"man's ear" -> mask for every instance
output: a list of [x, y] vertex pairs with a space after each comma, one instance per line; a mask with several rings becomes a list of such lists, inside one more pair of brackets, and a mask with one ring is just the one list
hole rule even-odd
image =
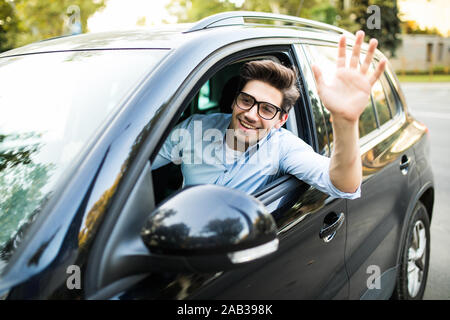
[[287, 120], [288, 119], [288, 115], [287, 113], [283, 113], [281, 117], [275, 125], [274, 127], [277, 129], [281, 128]]

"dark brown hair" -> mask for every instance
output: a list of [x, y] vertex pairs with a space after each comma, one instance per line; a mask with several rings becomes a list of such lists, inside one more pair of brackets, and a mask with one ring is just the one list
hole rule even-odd
[[266, 83], [276, 88], [281, 91], [283, 98], [281, 108], [284, 112], [288, 113], [291, 107], [293, 106], [300, 95], [297, 85], [297, 76], [295, 71], [271, 60], [256, 60], [245, 63], [240, 70], [240, 81], [239, 90], [240, 92], [247, 82], [253, 80], [258, 80]]

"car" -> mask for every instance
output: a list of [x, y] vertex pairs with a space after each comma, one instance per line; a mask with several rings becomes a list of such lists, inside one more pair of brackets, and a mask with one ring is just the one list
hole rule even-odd
[[[372, 89], [370, 98], [359, 122], [360, 145], [363, 173], [360, 198], [353, 200], [334, 198], [290, 175], [279, 176], [262, 189], [250, 194], [217, 185], [184, 186], [179, 166], [173, 163], [152, 171], [152, 162], [174, 126], [194, 114], [230, 113], [239, 69], [248, 60], [269, 59], [296, 69], [301, 95], [283, 127], [307, 143], [319, 154], [330, 157], [333, 147], [332, 118], [320, 100], [311, 67], [314, 62], [321, 67], [325, 79], [335, 72], [339, 37], [346, 34], [348, 51], [352, 49], [355, 36], [337, 27], [301, 18], [276, 14], [240, 11], [219, 13], [194, 23], [113, 32], [91, 33], [45, 40], [0, 54], [0, 107], [2, 116], [0, 120], [0, 296], [4, 299], [389, 299], [422, 299], [425, 290], [430, 258], [430, 223], [433, 211], [435, 187], [430, 163], [428, 128], [410, 114], [399, 82], [390, 63]], [[385, 56], [377, 49], [373, 65], [374, 69]]]

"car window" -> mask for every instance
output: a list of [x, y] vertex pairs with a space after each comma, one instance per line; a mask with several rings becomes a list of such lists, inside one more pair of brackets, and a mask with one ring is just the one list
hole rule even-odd
[[[311, 63], [314, 63], [320, 66], [325, 81], [329, 81], [334, 75], [336, 70], [337, 47], [318, 46], [311, 45], [304, 46], [306, 53], [307, 53]], [[330, 143], [330, 149], [332, 148], [333, 136], [333, 131], [331, 121], [330, 119], [331, 115], [329, 111], [321, 103], [323, 116], [325, 120], [326, 127], [325, 128], [328, 135], [329, 145]]]
[[[330, 82], [336, 71], [337, 51], [337, 47], [318, 45], [304, 45], [305, 49], [311, 61], [319, 66], [322, 72], [325, 82]], [[369, 99], [365, 108], [361, 115], [359, 123], [359, 132], [361, 138], [377, 128], [377, 123], [373, 106], [371, 100]], [[327, 126], [330, 144], [332, 150], [333, 133], [332, 135], [332, 121], [331, 116], [328, 110], [324, 107], [324, 116]], [[351, 49], [347, 49], [346, 56], [347, 62], [346, 60], [347, 65], [352, 54]]]
[[363, 137], [376, 129], [377, 129], [377, 123], [375, 114], [372, 102], [370, 99], [360, 117], [359, 122], [359, 132], [360, 138]]
[[58, 180], [68, 169], [91, 137], [108, 117], [120, 104], [125, 95], [167, 54], [168, 50], [91, 50], [93, 51], [57, 52], [0, 58], [0, 155], [0, 271], [24, 235], [26, 228], [35, 220], [43, 205], [51, 198]]
[[381, 83], [384, 89], [385, 94], [387, 99], [388, 105], [390, 111], [391, 117], [395, 117], [395, 116], [398, 112], [398, 105], [396, 100], [397, 100], [389, 82], [386, 76], [386, 74], [384, 74], [379, 78], [381, 79]]
[[304, 58], [303, 50], [301, 45], [297, 44], [295, 47], [300, 60], [301, 71], [306, 82], [306, 86], [308, 91], [308, 96], [313, 114], [317, 139], [318, 146], [318, 150], [321, 155], [330, 156], [329, 141], [329, 134], [326, 122], [325, 121], [324, 113], [325, 113], [323, 105], [322, 105], [314, 82], [314, 78], [310, 67], [306, 61], [301, 61], [305, 59]]
[[385, 87], [387, 96], [390, 102], [392, 101], [391, 107], [393, 112], [394, 117], [402, 112], [403, 108], [403, 104], [405, 100], [404, 94], [403, 93], [399, 81], [394, 72], [391, 65], [388, 60], [388, 62], [386, 65], [384, 76], [386, 83]]
[[379, 124], [381, 126], [392, 118], [392, 113], [387, 100], [386, 97], [383, 87], [380, 80], [376, 81], [372, 88], [372, 95], [375, 106], [377, 112]]
[[[208, 79], [204, 81], [193, 95], [192, 100], [188, 102], [180, 118], [175, 124], [178, 124], [192, 116], [197, 115], [217, 113], [227, 114], [231, 114], [232, 110], [231, 108], [239, 85], [239, 72], [242, 66], [245, 62], [257, 59], [271, 59], [279, 63], [282, 62], [275, 56], [256, 56], [249, 58], [245, 58], [225, 66]], [[171, 162], [152, 171], [154, 184], [155, 202], [157, 204], [180, 189], [185, 184], [179, 163], [173, 163]], [[296, 134], [296, 121], [289, 126], [285, 126], [285, 128], [292, 131]], [[210, 141], [207, 137], [203, 137], [203, 141]], [[278, 176], [274, 175], [270, 182], [276, 179]], [[195, 145], [196, 141], [191, 141], [191, 145]], [[212, 136], [211, 141], [216, 140]], [[290, 114], [294, 111], [292, 107]], [[192, 138], [195, 140], [195, 134]], [[209, 155], [210, 150], [207, 150]]]
[[211, 93], [210, 86], [210, 81], [208, 80], [201, 88], [199, 92], [198, 103], [198, 109], [202, 111], [205, 110], [210, 109], [213, 105], [214, 107], [214, 102], [210, 94]]

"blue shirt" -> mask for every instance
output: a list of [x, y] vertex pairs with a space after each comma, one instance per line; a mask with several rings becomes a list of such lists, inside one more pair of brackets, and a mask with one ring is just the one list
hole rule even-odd
[[290, 174], [333, 197], [353, 199], [360, 197], [360, 186], [355, 193], [340, 192], [332, 183], [329, 176], [330, 159], [315, 152], [309, 145], [286, 129], [273, 129], [256, 144], [250, 147], [234, 161], [226, 161], [225, 133], [231, 122], [231, 114], [216, 113], [208, 115], [195, 114], [176, 126], [172, 131], [159, 152], [152, 165], [153, 170], [171, 162], [180, 164], [184, 179], [182, 186], [202, 184], [217, 184], [244, 191], [250, 194], [253, 193], [284, 174]]

